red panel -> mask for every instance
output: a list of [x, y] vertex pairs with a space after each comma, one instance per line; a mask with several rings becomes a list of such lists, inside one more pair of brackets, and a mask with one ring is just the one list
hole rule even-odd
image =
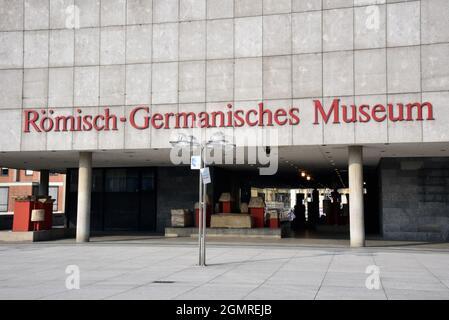
[[[210, 227], [211, 213], [211, 206], [207, 206], [206, 213], [207, 211], [206, 218], [206, 227]], [[198, 227], [199, 225], [199, 209], [195, 209], [195, 227]]]
[[30, 201], [15, 201], [14, 209], [13, 224], [13, 231], [17, 232], [22, 231], [33, 231], [33, 226], [31, 222], [31, 212], [34, 207], [34, 202]]
[[39, 202], [41, 201], [36, 201], [36, 209], [44, 209], [45, 211], [45, 221], [41, 223], [37, 223], [39, 224], [39, 230], [48, 230], [52, 229], [52, 222], [53, 206], [52, 202], [45, 203]]
[[262, 228], [265, 226], [264, 215], [264, 208], [250, 208], [249, 210], [254, 222], [254, 226], [257, 228]]
[[269, 228], [273, 229], [280, 228], [280, 226], [279, 219], [275, 218], [271, 218], [273, 219], [269, 219]]
[[231, 202], [229, 201], [225, 201], [227, 202], [221, 202], [222, 208], [222, 213], [231, 213]]

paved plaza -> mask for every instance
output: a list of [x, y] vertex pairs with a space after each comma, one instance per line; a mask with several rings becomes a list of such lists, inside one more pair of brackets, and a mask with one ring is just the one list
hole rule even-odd
[[[194, 240], [153, 239], [149, 238], [126, 241], [94, 238], [90, 244], [78, 245], [69, 240], [30, 244], [0, 244], [0, 299], [449, 299], [449, 255], [448, 244], [432, 245], [405, 244], [397, 245], [384, 245], [380, 242], [373, 246], [362, 249], [350, 249], [336, 240], [333, 246], [318, 242], [313, 243], [289, 241], [258, 242], [214, 241], [208, 247], [208, 266], [204, 268], [196, 266], [198, 251]], [[66, 289], [67, 278], [73, 276], [73, 268], [79, 271], [79, 289]], [[381, 286], [375, 288], [376, 278]]]

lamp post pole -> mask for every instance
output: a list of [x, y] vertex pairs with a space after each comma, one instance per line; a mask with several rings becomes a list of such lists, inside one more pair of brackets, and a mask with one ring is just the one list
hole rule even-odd
[[[206, 266], [206, 235], [207, 219], [206, 221], [207, 213], [207, 183], [202, 186], [203, 191], [202, 200], [203, 198], [202, 209], [202, 245], [201, 247], [202, 251], [202, 255], [201, 253], [202, 260], [200, 264], [202, 266]], [[202, 152], [203, 160], [202, 158], [203, 168], [206, 168], [206, 153], [202, 145], [201, 147]]]
[[200, 160], [199, 181], [199, 192], [198, 213], [198, 233], [199, 255], [199, 265], [202, 266], [203, 259], [202, 240], [203, 242], [202, 236], [202, 232], [203, 218], [202, 220], [203, 212], [203, 185], [201, 172], [201, 168], [203, 168], [203, 149], [201, 145], [199, 146], [200, 154]]
[[194, 136], [187, 136], [183, 134], [178, 135], [178, 139], [170, 142], [173, 147], [177, 146], [184, 147], [191, 146], [189, 147], [198, 146], [199, 148], [200, 167], [199, 180], [199, 191], [198, 214], [198, 233], [199, 255], [199, 266], [206, 266], [206, 238], [207, 216], [207, 184], [203, 180], [202, 172], [207, 168], [206, 163], [206, 148], [212, 146], [222, 146], [230, 145], [235, 148], [235, 144], [230, 144], [224, 137], [223, 133], [218, 133], [213, 135], [208, 142], [200, 143], [197, 142]]

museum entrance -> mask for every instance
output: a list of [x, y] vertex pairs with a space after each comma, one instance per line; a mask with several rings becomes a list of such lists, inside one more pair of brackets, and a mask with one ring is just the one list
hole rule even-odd
[[[277, 225], [272, 223], [270, 219], [278, 219], [279, 223], [277, 226], [282, 229], [282, 237], [308, 237], [349, 238], [349, 206], [350, 198], [346, 170], [332, 171], [323, 169], [307, 170], [307, 168], [293, 169], [281, 168], [275, 175], [261, 176], [256, 168], [214, 168], [214, 200], [218, 211], [221, 194], [229, 192], [233, 201], [233, 212], [241, 212], [241, 207], [251, 203], [252, 199], [257, 198], [262, 199], [264, 207], [265, 228], [270, 228]], [[379, 193], [377, 167], [366, 167], [364, 173], [364, 192], [365, 230], [368, 235], [380, 235]]]

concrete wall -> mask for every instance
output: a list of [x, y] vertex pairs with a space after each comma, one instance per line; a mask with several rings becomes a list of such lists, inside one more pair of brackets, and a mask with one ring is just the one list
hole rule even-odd
[[[22, 108], [55, 108], [59, 114], [74, 114], [74, 107], [81, 107], [84, 113], [98, 111], [100, 106], [109, 106], [117, 114], [128, 113], [136, 104], [151, 104], [154, 112], [224, 110], [227, 103], [246, 110], [262, 101], [269, 107], [304, 106], [302, 112], [304, 122], [298, 126], [288, 126], [280, 129], [280, 145], [304, 145], [449, 141], [446, 124], [449, 119], [449, 6], [448, 0], [395, 1], [391, 0], [345, 0], [341, 1], [303, 0], [6, 0], [0, 0], [0, 147], [0, 151], [51, 150], [141, 149], [168, 147], [169, 130], [151, 130], [139, 132], [120, 122], [119, 132], [96, 132], [22, 133]], [[337, 125], [312, 125], [312, 98], [322, 99], [325, 104], [337, 96], [347, 103], [378, 103], [429, 100], [434, 104], [436, 121], [428, 122], [377, 122]], [[79, 13], [79, 24], [74, 29], [71, 12]], [[242, 129], [231, 129], [227, 133], [242, 134]]]
[[418, 158], [414, 159], [400, 158], [382, 159], [380, 166], [381, 192], [381, 202], [383, 234], [386, 239], [445, 241], [449, 241], [449, 158]]

